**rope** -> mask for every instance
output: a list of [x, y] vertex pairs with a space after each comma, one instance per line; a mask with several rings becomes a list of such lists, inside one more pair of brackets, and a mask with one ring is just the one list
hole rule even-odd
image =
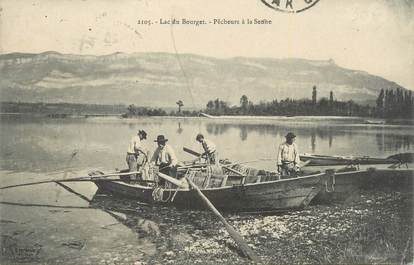
[[169, 190], [169, 193], [167, 199], [164, 200], [163, 198], [164, 196], [164, 188], [160, 187], [156, 187], [153, 192], [152, 194], [153, 200], [157, 202], [161, 202], [165, 203], [169, 201], [171, 197], [171, 190]]
[[171, 199], [171, 202], [173, 202], [177, 193], [179, 189], [179, 188], [178, 186], [174, 193]]
[[157, 202], [162, 200], [163, 194], [163, 189], [161, 187], [158, 187], [154, 188], [154, 189], [152, 193], [152, 197], [154, 201], [158, 201]]
[[[156, 187], [152, 193], [153, 200], [157, 202], [161, 202], [165, 203], [167, 202], [171, 199], [171, 195], [172, 193], [171, 189], [168, 189], [168, 196], [166, 199], [162, 199], [164, 198], [164, 193], [165, 189], [162, 187]], [[170, 184], [168, 183], [166, 183], [165, 186], [166, 188], [170, 188]]]

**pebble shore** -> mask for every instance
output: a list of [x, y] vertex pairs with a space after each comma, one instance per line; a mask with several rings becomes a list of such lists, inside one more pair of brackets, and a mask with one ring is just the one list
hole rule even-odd
[[[356, 196], [352, 201], [345, 204], [311, 205], [303, 210], [268, 215], [224, 214], [226, 219], [245, 239], [249, 245], [259, 256], [265, 264], [406, 264], [413, 261], [413, 198], [412, 193], [373, 191], [366, 191]], [[29, 264], [87, 264], [118, 265], [131, 264], [135, 265], [158, 264], [249, 264], [253, 263], [244, 257], [221, 223], [208, 211], [186, 211], [163, 207], [140, 206], [135, 202], [110, 198], [95, 205], [113, 211], [117, 210], [123, 213], [118, 220], [118, 225], [125, 225], [139, 237], [149, 239], [156, 247], [156, 251], [143, 251], [133, 245], [120, 246], [116, 251], [104, 251], [94, 256], [56, 260], [33, 261]], [[103, 233], [110, 233], [111, 226], [104, 228]], [[5, 264], [18, 264], [9, 260], [3, 260]], [[72, 251], [84, 251], [80, 248]]]

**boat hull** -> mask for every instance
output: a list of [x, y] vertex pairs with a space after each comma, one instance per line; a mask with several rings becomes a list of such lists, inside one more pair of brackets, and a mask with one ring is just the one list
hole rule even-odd
[[311, 161], [307, 163], [307, 166], [339, 166], [344, 165], [342, 166], [351, 165], [368, 165], [389, 164], [394, 164], [399, 162], [398, 160], [382, 158], [360, 157], [351, 158], [343, 157], [328, 156], [318, 155], [300, 155], [300, 160], [306, 163], [309, 159]]
[[[211, 201], [216, 208], [226, 211], [237, 212], [266, 211], [282, 211], [302, 208], [306, 207], [315, 196], [320, 192], [322, 183], [326, 175], [324, 174], [318, 174], [310, 176], [265, 182], [206, 189], [202, 190], [203, 194]], [[120, 181], [95, 181], [95, 183], [101, 191], [109, 192], [115, 195], [126, 197], [149, 203], [170, 205], [178, 208], [191, 209], [205, 209], [205, 205], [195, 190], [182, 190], [168, 189], [164, 190], [162, 196], [163, 202], [154, 200], [153, 193], [155, 188], [131, 184]]]
[[358, 196], [362, 190], [375, 190], [398, 191], [411, 191], [413, 187], [414, 171], [413, 169], [368, 169], [366, 170], [357, 170], [353, 171], [336, 173], [332, 176], [328, 176], [323, 182], [320, 193], [314, 198], [314, 203], [341, 202], [348, 200], [352, 200], [353, 196]]

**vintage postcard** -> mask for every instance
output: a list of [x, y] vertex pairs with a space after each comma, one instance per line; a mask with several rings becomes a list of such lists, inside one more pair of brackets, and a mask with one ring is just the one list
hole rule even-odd
[[413, 264], [414, 84], [414, 0], [246, 0], [242, 1], [158, 0], [0, 0], [0, 264], [398, 264]]

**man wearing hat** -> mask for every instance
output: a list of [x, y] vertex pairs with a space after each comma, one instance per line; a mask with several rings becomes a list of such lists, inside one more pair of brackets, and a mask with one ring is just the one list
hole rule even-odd
[[[175, 176], [176, 174], [176, 166], [178, 162], [177, 158], [174, 151], [171, 146], [166, 143], [169, 139], [166, 139], [164, 135], [158, 135], [156, 140], [153, 142], [157, 142], [158, 147], [156, 149], [151, 159], [151, 164], [154, 164], [159, 167], [159, 172], [171, 176]], [[164, 179], [160, 179], [160, 185], [164, 184], [165, 183]]]
[[[148, 154], [145, 150], [142, 145], [142, 140], [146, 139], [147, 133], [143, 130], [139, 130], [136, 135], [132, 137], [131, 141], [128, 147], [126, 159], [129, 168], [129, 172], [133, 172], [138, 171], [139, 167], [138, 163], [139, 159], [137, 159], [142, 157], [142, 161], [144, 161], [144, 164], [148, 159]], [[135, 174], [131, 174], [130, 177], [132, 179], [137, 179], [137, 175]]]
[[286, 135], [286, 141], [279, 146], [277, 158], [277, 168], [282, 177], [286, 177], [295, 176], [299, 170], [299, 166], [300, 160], [298, 149], [295, 143], [294, 143], [296, 136], [294, 133], [290, 132]]
[[202, 134], [198, 134], [196, 137], [196, 141], [200, 142], [201, 143], [204, 150], [204, 152], [202, 155], [203, 157], [204, 155], [209, 163], [210, 164], [214, 164], [218, 163], [218, 160], [216, 146], [213, 142], [207, 139], [206, 140]]

